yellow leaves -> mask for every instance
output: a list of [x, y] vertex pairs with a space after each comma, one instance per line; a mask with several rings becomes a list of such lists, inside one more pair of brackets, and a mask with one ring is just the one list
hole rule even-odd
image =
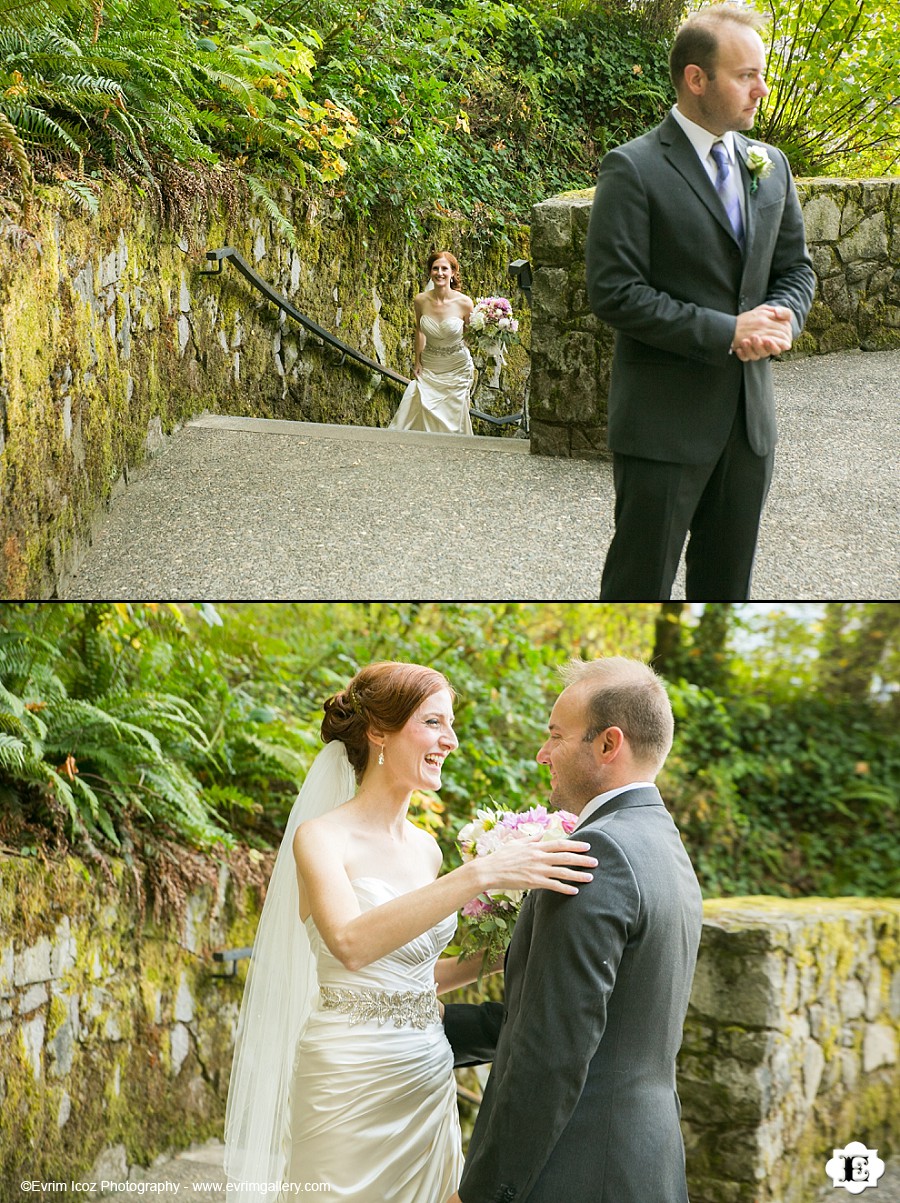
[[870, 770], [869, 762], [861, 761], [856, 762], [854, 770], [857, 775], [863, 776], [868, 774]]
[[21, 73], [17, 71], [13, 71], [11, 77], [13, 82], [11, 86], [4, 91], [3, 95], [11, 98], [28, 95], [28, 88]]
[[40, 701], [35, 701], [31, 702], [25, 703], [25, 709], [33, 713], [37, 713], [46, 708], [47, 703]]
[[70, 781], [73, 781], [78, 772], [75, 759], [72, 754], [68, 754], [63, 764], [59, 766], [57, 770], [60, 774], [68, 777]]
[[468, 113], [461, 110], [456, 115], [455, 129], [464, 131], [467, 135], [471, 133]]
[[345, 128], [338, 128], [330, 137], [330, 142], [333, 147], [340, 150], [350, 144], [352, 134]]
[[446, 805], [433, 795], [419, 790], [413, 792], [410, 802], [409, 819], [414, 825], [434, 835], [446, 826], [444, 816]]
[[303, 149], [319, 156], [318, 169], [323, 180], [334, 181], [344, 175], [349, 167], [340, 152], [349, 146], [357, 133], [358, 119], [351, 111], [326, 98], [322, 104], [310, 100], [296, 109], [296, 115], [288, 119], [287, 124]]
[[328, 181], [336, 179], [343, 175], [346, 172], [347, 166], [346, 162], [338, 155], [323, 151], [321, 156], [320, 171], [324, 180]]
[[643, 67], [639, 64], [633, 64], [632, 71], [635, 76], [639, 76], [643, 75]]

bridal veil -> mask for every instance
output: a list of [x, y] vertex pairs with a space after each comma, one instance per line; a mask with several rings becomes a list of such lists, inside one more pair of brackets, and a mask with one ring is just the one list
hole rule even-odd
[[329, 742], [315, 759], [291, 811], [272, 874], [257, 931], [239, 1017], [225, 1119], [225, 1170], [230, 1185], [229, 1196], [241, 1203], [273, 1203], [284, 1177], [287, 1162], [290, 1088], [297, 1041], [311, 1011], [318, 986], [315, 964], [306, 930], [299, 917], [299, 897], [292, 843], [299, 824], [329, 812], [349, 799], [356, 790], [355, 777], [342, 742]]

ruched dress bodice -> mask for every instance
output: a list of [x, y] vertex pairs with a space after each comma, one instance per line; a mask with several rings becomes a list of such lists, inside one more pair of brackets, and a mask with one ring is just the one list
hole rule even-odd
[[[359, 970], [349, 970], [330, 952], [310, 916], [304, 923], [316, 961], [320, 994], [300, 1039], [293, 1069], [288, 1179], [292, 1183], [328, 1182], [328, 1198], [370, 1203], [443, 1203], [455, 1192], [463, 1168], [452, 1053], [439, 1018], [414, 1013], [412, 1020], [397, 1002], [399, 996], [433, 997], [435, 962], [454, 935], [457, 920], [452, 915], [408, 943]], [[378, 877], [359, 877], [351, 883], [363, 912], [400, 896], [393, 886]], [[382, 997], [387, 1009], [377, 1017], [360, 1018], [357, 1009], [326, 1006], [322, 999], [367, 999]]]
[[[311, 917], [306, 920], [307, 931], [316, 961], [319, 987], [354, 990], [371, 989], [386, 991], [428, 991], [434, 989], [434, 964], [455, 933], [456, 917], [450, 916], [433, 928], [396, 950], [358, 970], [349, 970], [333, 955], [321, 937]], [[359, 877], [350, 883], [364, 911], [398, 896], [398, 892], [388, 883], [377, 877]]]
[[438, 319], [424, 313], [419, 320], [419, 329], [426, 339], [421, 357], [422, 373], [410, 382], [395, 416], [390, 425], [390, 429], [412, 429], [443, 433], [473, 434], [469, 412], [469, 399], [474, 379], [474, 369], [471, 356], [463, 341], [464, 321], [456, 315]]

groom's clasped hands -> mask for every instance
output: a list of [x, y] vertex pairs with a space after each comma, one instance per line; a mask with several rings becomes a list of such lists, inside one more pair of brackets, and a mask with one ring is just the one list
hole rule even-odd
[[732, 347], [732, 351], [744, 362], [762, 359], [785, 352], [791, 348], [793, 337], [792, 321], [794, 316], [789, 308], [774, 305], [762, 304], [753, 309], [738, 315]]

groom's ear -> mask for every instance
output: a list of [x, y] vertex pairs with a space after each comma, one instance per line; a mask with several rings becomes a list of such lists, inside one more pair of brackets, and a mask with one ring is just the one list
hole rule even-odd
[[598, 733], [593, 742], [593, 749], [595, 758], [599, 764], [607, 764], [615, 760], [624, 746], [625, 738], [622, 728], [611, 726]]

